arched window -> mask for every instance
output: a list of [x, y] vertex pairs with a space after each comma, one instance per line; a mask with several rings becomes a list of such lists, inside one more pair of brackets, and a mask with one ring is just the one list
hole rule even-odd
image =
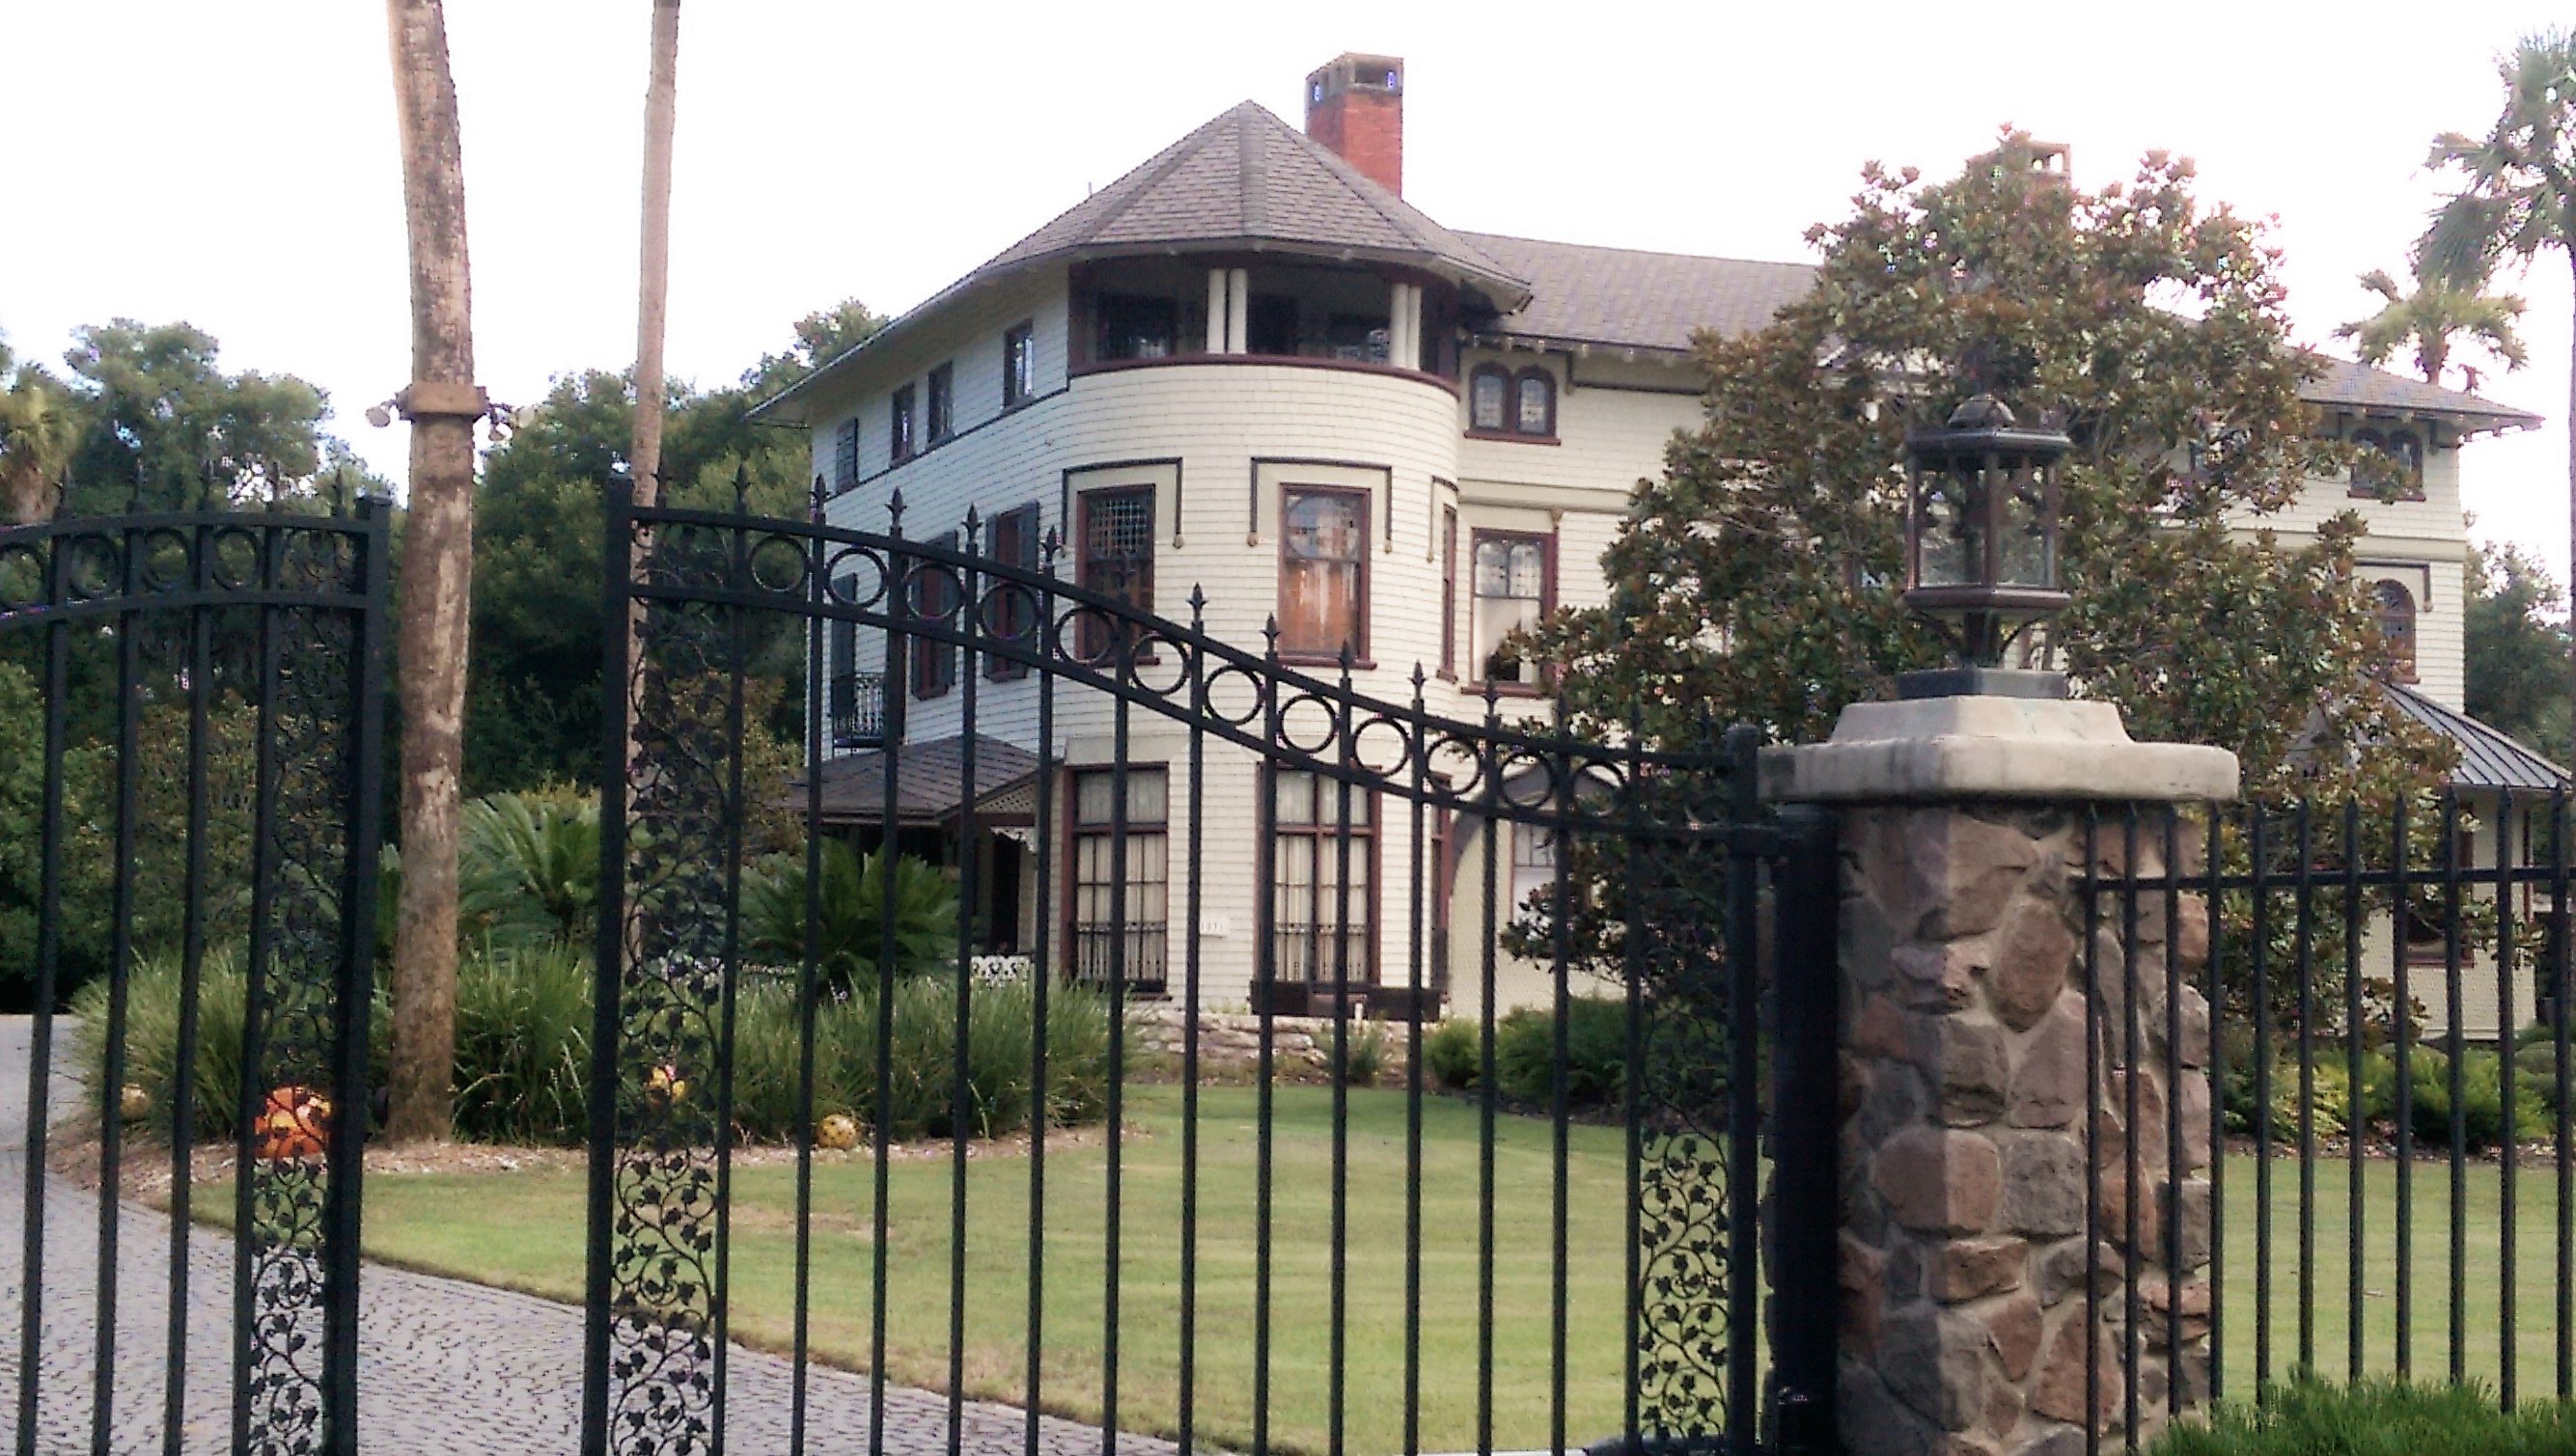
[[1512, 432], [1519, 435], [1552, 438], [1556, 435], [1555, 411], [1556, 403], [1553, 376], [1543, 368], [1523, 369], [1514, 379]]
[[2374, 623], [2381, 641], [2384, 665], [2393, 679], [2408, 682], [2415, 681], [2417, 607], [2409, 590], [2400, 582], [2383, 580], [2373, 586]]
[[1471, 430], [1500, 433], [1506, 429], [1510, 382], [1509, 374], [1499, 366], [1485, 365], [1474, 369], [1470, 379]]

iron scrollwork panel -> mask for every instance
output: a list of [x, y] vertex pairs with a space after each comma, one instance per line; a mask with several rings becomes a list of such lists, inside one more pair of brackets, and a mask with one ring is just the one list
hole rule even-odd
[[[615, 1101], [608, 1309], [608, 1440], [620, 1453], [697, 1453], [717, 1447], [722, 1292], [719, 1286], [721, 1016], [726, 986], [726, 865], [737, 819], [731, 725], [739, 663], [724, 607], [655, 600], [634, 613], [635, 647], [627, 679], [631, 747], [627, 764], [623, 912], [616, 963]], [[648, 580], [723, 580], [731, 550], [701, 534], [675, 529], [653, 541], [644, 574]]]
[[1735, 1304], [1748, 1294], [1732, 1288], [1736, 1202], [1758, 1193], [1735, 1186], [1729, 1151], [1732, 1099], [1753, 1089], [1731, 1064], [1733, 974], [1724, 943], [1726, 849], [1696, 839], [1672, 838], [1640, 846], [1633, 885], [1645, 946], [1632, 973], [1640, 977], [1645, 1042], [1639, 1099], [1637, 1352], [1639, 1437], [1694, 1445], [1721, 1438], [1745, 1415], [1730, 1409], [1728, 1369]]

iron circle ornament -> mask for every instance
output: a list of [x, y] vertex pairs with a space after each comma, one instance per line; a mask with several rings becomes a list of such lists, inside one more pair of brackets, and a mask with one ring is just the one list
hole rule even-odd
[[138, 574], [144, 589], [154, 593], [168, 593], [185, 589], [190, 584], [195, 562], [194, 544], [188, 534], [163, 526], [146, 532], [142, 540]]
[[2069, 436], [2054, 427], [2024, 427], [1999, 397], [1982, 391], [1960, 404], [1941, 427], [1907, 434], [1906, 607], [1940, 626], [1970, 675], [2002, 667], [2007, 648], [2033, 624], [2063, 610], [2071, 601], [2060, 580], [2060, 489], [2057, 464], [2073, 447]]

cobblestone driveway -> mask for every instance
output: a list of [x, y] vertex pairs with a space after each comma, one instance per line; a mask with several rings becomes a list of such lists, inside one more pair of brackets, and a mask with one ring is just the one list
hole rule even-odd
[[[574, 1452], [577, 1446], [582, 1318], [578, 1309], [524, 1295], [372, 1265], [362, 1282], [360, 1439], [367, 1456]], [[39, 1425], [45, 1452], [89, 1450], [99, 1216], [96, 1196], [48, 1184]], [[169, 1221], [149, 1210], [126, 1204], [121, 1210], [113, 1450], [161, 1452], [166, 1388]], [[190, 1239], [184, 1450], [227, 1450], [230, 1431], [231, 1240], [201, 1227]], [[19, 1215], [25, 1192], [23, 1149], [26, 1022], [0, 1021], [0, 1304], [0, 1412], [15, 1411], [23, 1265]], [[791, 1371], [788, 1361], [736, 1347], [728, 1358], [727, 1450], [746, 1456], [785, 1451]], [[867, 1378], [818, 1366], [809, 1371], [808, 1448], [816, 1455], [866, 1451], [870, 1409]], [[934, 1393], [889, 1389], [886, 1451], [929, 1454], [947, 1450], [947, 1401]], [[1017, 1408], [970, 1402], [963, 1423], [963, 1449], [974, 1456], [1013, 1456], [1023, 1450], [1024, 1418]], [[1050, 1418], [1042, 1422], [1041, 1447], [1053, 1456], [1102, 1451], [1099, 1429]], [[1175, 1449], [1165, 1442], [1124, 1435], [1117, 1444], [1121, 1456], [1160, 1456]]]

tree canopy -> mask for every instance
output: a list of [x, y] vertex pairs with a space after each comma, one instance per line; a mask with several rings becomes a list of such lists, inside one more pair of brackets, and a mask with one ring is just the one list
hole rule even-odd
[[2064, 579], [2075, 605], [2023, 646], [2068, 671], [2082, 694], [2118, 703], [2137, 737], [2221, 744], [2240, 753], [2250, 791], [2372, 780], [2382, 792], [2429, 783], [2448, 764], [2447, 751], [2399, 719], [2370, 682], [2381, 652], [2351, 562], [2362, 523], [2347, 511], [2296, 542], [2267, 528], [2309, 480], [2344, 463], [2299, 391], [2314, 362], [2292, 342], [2274, 255], [2255, 225], [2196, 196], [2190, 162], [2150, 153], [2130, 181], [2087, 193], [2050, 169], [2027, 136], [2007, 132], [1998, 148], [1938, 184], [1871, 166], [1847, 218], [1809, 231], [1823, 258], [1816, 287], [1758, 332], [1697, 342], [1709, 383], [1705, 424], [1670, 447], [1665, 475], [1638, 484], [1632, 515], [1604, 560], [1613, 605], [1564, 615], [1544, 633], [1573, 715], [1601, 732], [1632, 723], [1655, 743], [1690, 742], [1714, 722], [1752, 721], [1781, 741], [1819, 740], [1848, 702], [1891, 695], [1895, 673], [1944, 661], [1942, 640], [1902, 607], [1903, 437], [1983, 388], [2001, 395], [2024, 421], [2054, 420], [2075, 442], [2063, 467]]
[[[473, 643], [470, 657], [465, 791], [474, 794], [596, 779], [598, 757], [602, 487], [627, 469], [633, 402], [627, 375], [595, 370], [561, 376], [524, 425], [487, 455], [478, 495]], [[883, 320], [854, 300], [808, 315], [793, 326], [794, 343], [746, 371], [736, 385], [702, 392], [682, 383], [668, 386], [661, 472], [672, 505], [731, 505], [738, 473], [752, 509], [768, 515], [802, 515], [808, 498], [811, 458], [803, 433], [752, 423], [749, 409], [883, 326]], [[801, 653], [792, 642], [767, 643], [765, 673], [782, 688], [801, 679]], [[783, 728], [801, 708], [801, 696], [782, 690], [777, 697]]]
[[2496, 548], [2473, 547], [2468, 563], [2464, 632], [2465, 706], [2467, 713], [2566, 765], [2576, 754], [2576, 734], [2571, 734], [2570, 703], [2566, 685], [2569, 645], [2565, 622], [2559, 617], [2560, 590], [2538, 559], [2518, 545]]

